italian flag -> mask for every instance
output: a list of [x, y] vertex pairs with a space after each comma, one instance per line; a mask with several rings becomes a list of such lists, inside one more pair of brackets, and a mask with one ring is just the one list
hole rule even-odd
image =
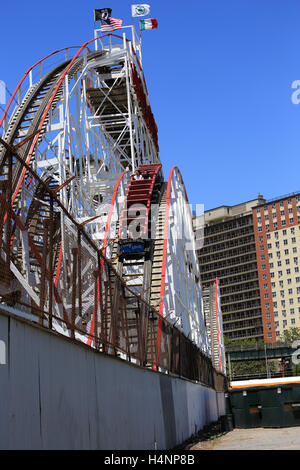
[[150, 19], [146, 19], [140, 20], [140, 30], [143, 31], [143, 30], [156, 29], [158, 25], [158, 24], [157, 20], [153, 18], [148, 18]]

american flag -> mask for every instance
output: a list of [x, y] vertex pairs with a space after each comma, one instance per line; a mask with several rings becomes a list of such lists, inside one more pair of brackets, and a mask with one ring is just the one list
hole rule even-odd
[[101, 32], [107, 32], [116, 30], [121, 28], [123, 20], [121, 19], [110, 18], [112, 17], [109, 18], [105, 20], [100, 20], [101, 27], [100, 28]]

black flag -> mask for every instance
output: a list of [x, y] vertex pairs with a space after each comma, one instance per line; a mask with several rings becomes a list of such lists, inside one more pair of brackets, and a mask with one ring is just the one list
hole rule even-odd
[[103, 20], [107, 20], [111, 15], [112, 9], [110, 8], [105, 8], [103, 9], [95, 9], [94, 12], [94, 21]]

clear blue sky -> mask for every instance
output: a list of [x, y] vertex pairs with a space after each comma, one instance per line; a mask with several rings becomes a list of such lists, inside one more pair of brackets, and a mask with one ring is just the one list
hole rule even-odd
[[[158, 124], [160, 153], [165, 175], [174, 164], [181, 169], [191, 204], [203, 203], [207, 209], [223, 204], [230, 205], [255, 198], [260, 193], [269, 198], [300, 190], [299, 171], [300, 149], [300, 106], [292, 103], [292, 82], [300, 79], [300, 0], [193, 0], [186, 2], [175, 0], [149, 0], [151, 16], [157, 19], [159, 25], [157, 30], [143, 32], [143, 65], [153, 113]], [[125, 24], [131, 24], [131, 4], [139, 2], [124, 0], [91, 1], [63, 0], [49, 2], [12, 0], [0, 3], [0, 77], [12, 91], [29, 66], [53, 50], [72, 45], [79, 45], [93, 37], [93, 8], [111, 7], [113, 17], [123, 18]]]

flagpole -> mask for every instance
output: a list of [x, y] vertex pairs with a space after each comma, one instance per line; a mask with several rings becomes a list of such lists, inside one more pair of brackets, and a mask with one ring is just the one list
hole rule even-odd
[[96, 38], [98, 37], [96, 28], [95, 23], [94, 21], [94, 31], [95, 47], [95, 51], [98, 51], [98, 42]]

